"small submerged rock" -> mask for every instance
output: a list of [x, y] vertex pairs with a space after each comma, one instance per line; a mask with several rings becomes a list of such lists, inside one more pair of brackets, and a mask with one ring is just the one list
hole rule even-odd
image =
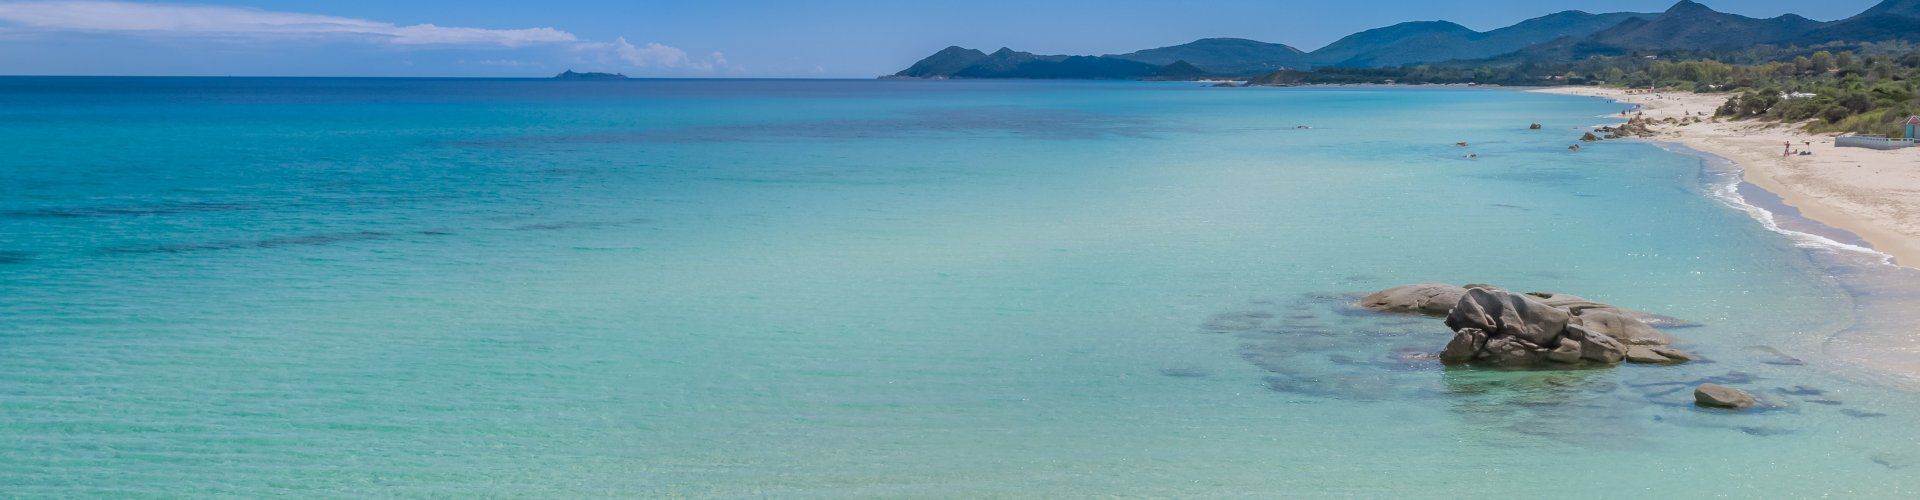
[[1744, 409], [1754, 407], [1759, 403], [1752, 395], [1747, 392], [1711, 383], [1707, 383], [1696, 387], [1694, 394], [1697, 405], [1704, 406], [1731, 409]]
[[1920, 463], [1920, 458], [1910, 453], [1879, 452], [1870, 455], [1869, 458], [1872, 462], [1892, 470], [1898, 470], [1907, 468]]
[[1200, 378], [1207, 377], [1211, 374], [1203, 370], [1188, 368], [1165, 368], [1159, 372], [1165, 376], [1179, 378]]
[[1804, 366], [1807, 362], [1786, 354], [1778, 349], [1768, 346], [1751, 346], [1749, 349], [1761, 354], [1762, 358], [1760, 362], [1767, 364], [1779, 366]]
[[1667, 346], [1657, 346], [1648, 348], [1655, 353], [1668, 358], [1676, 363], [1682, 363], [1698, 361], [1699, 357], [1691, 353]]
[[1644, 347], [1633, 347], [1628, 350], [1625, 357], [1627, 362], [1642, 364], [1669, 364], [1671, 360], [1652, 351]]
[[1629, 348], [1626, 354], [1626, 360], [1633, 363], [1644, 364], [1680, 364], [1696, 360], [1697, 357], [1684, 351], [1661, 346], [1650, 347], [1640, 346], [1634, 346]]
[[1865, 419], [1866, 418], [1878, 418], [1888, 416], [1887, 414], [1883, 413], [1859, 410], [1851, 409], [1843, 409], [1839, 412], [1849, 417]]
[[1798, 385], [1791, 388], [1777, 388], [1776, 391], [1786, 395], [1797, 396], [1822, 396], [1826, 394], [1826, 391], [1816, 388], [1803, 385]]

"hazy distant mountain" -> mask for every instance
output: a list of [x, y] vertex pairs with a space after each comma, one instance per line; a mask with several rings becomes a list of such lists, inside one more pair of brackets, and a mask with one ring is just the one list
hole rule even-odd
[[[1613, 27], [1586, 37], [1568, 37], [1530, 46], [1513, 53], [1479, 61], [1485, 64], [1507, 64], [1521, 62], [1549, 63], [1575, 61], [1597, 56], [1616, 56], [1644, 52], [1683, 52], [1740, 50], [1764, 44], [1785, 45], [1800, 42], [1829, 24], [1791, 15], [1767, 19], [1758, 19], [1718, 12], [1690, 0], [1683, 0], [1667, 11], [1650, 18], [1630, 18]], [[1850, 35], [1849, 40], [1891, 40], [1887, 37], [1865, 38]]]
[[1021, 68], [1060, 63], [1069, 57], [1061, 55], [1051, 56], [1042, 56], [1026, 52], [1017, 51], [1004, 47], [962, 68], [952, 72], [951, 76], [971, 78], [1024, 78], [1025, 76], [1017, 75]]
[[1920, 0], [1888, 0], [1856, 16], [1827, 24], [1800, 37], [1797, 41], [1803, 44], [1815, 44], [1840, 41], [1876, 41], [1901, 40], [1920, 43]]
[[1529, 46], [1568, 37], [1578, 38], [1590, 36], [1629, 21], [1651, 19], [1661, 14], [1653, 13], [1618, 13], [1592, 14], [1580, 11], [1566, 11], [1521, 22], [1516, 25], [1487, 32], [1485, 37], [1475, 51], [1453, 59], [1475, 59], [1515, 52]]
[[1017, 59], [1017, 62], [1003, 62], [990, 57], [991, 64], [973, 66], [954, 75], [963, 78], [1018, 78], [1041, 79], [1135, 79], [1152, 77], [1158, 73], [1159, 67], [1139, 62], [1089, 56], [1048, 56]]
[[897, 76], [921, 78], [943, 77], [952, 75], [987, 58], [987, 54], [975, 49], [968, 49], [956, 46], [950, 46], [916, 63], [907, 69], [897, 73]]
[[1305, 53], [1291, 46], [1234, 38], [1208, 38], [1180, 45], [1145, 50], [1124, 54], [1106, 56], [1115, 58], [1165, 66], [1183, 61], [1211, 73], [1228, 74], [1251, 74], [1271, 72], [1279, 69], [1302, 67], [1307, 65]]
[[921, 61], [896, 76], [931, 78], [1200, 78], [1196, 74], [1239, 76], [1268, 73], [1278, 69], [1302, 70], [1330, 66], [1372, 68], [1455, 61], [1461, 64], [1564, 63], [1595, 56], [1655, 52], [1703, 52], [1744, 50], [1758, 45], [1810, 45], [1834, 42], [1920, 41], [1920, 0], [1886, 0], [1861, 14], [1829, 24], [1794, 15], [1760, 19], [1719, 12], [1691, 0], [1683, 0], [1659, 14], [1560, 12], [1483, 33], [1446, 21], [1409, 22], [1356, 33], [1308, 54], [1285, 45], [1231, 38], [1211, 38], [1180, 45], [1109, 56], [1042, 56], [1006, 49], [990, 54], [952, 46]]
[[1138, 79], [1161, 78], [1198, 78], [1206, 75], [1206, 71], [1181, 61], [1160, 65], [1109, 57], [1052, 55], [1040, 55], [1003, 48], [991, 54], [959, 47], [949, 47], [894, 75], [895, 77], [926, 78], [1037, 79]]
[[1214, 75], [1214, 73], [1194, 65], [1183, 60], [1179, 60], [1159, 68], [1153, 76], [1154, 79], [1175, 80], [1192, 80], [1206, 78]]
[[1759, 19], [1719, 12], [1691, 0], [1683, 0], [1667, 11], [1645, 22], [1629, 21], [1593, 35], [1587, 42], [1592, 44], [1629, 50], [1738, 50], [1762, 44], [1779, 44], [1792, 42], [1821, 27], [1823, 23], [1795, 15], [1788, 15], [1767, 19]]
[[1887, 0], [1864, 12], [1861, 16], [1891, 15], [1912, 18], [1920, 18], [1920, 0]]
[[1514, 52], [1529, 46], [1565, 37], [1584, 37], [1618, 25], [1626, 20], [1651, 18], [1657, 14], [1629, 13], [1592, 14], [1580, 11], [1566, 11], [1524, 21], [1514, 25], [1486, 32], [1478, 32], [1450, 22], [1422, 22], [1406, 23], [1352, 35], [1312, 53], [1311, 60], [1321, 66], [1382, 67], [1490, 57]]
[[1331, 65], [1350, 66], [1371, 66], [1375, 64], [1369, 61], [1394, 57], [1389, 52], [1400, 51], [1417, 51], [1423, 46], [1458, 46], [1470, 43], [1481, 34], [1462, 25], [1444, 21], [1421, 21], [1401, 23], [1386, 27], [1363, 31], [1340, 39], [1311, 53], [1311, 60], [1318, 66]]

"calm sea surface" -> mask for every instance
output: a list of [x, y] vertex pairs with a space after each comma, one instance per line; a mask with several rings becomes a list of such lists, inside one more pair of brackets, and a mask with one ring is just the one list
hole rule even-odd
[[[1920, 496], [1920, 398], [1853, 372], [1827, 348], [1859, 302], [1816, 254], [1719, 199], [1700, 158], [1630, 141], [1565, 148], [1617, 105], [1598, 100], [1507, 91], [1379, 88], [1214, 89], [1188, 84], [1005, 82], [0, 78], [0, 495], [877, 496], [1570, 496]], [[1711, 363], [1526, 374], [1445, 368], [1411, 354], [1437, 351], [1450, 336], [1438, 321], [1352, 311], [1353, 294], [1426, 280], [1572, 293], [1701, 323], [1672, 331]], [[1745, 388], [1776, 406], [1740, 415], [1693, 408], [1690, 389], [1704, 380]]]

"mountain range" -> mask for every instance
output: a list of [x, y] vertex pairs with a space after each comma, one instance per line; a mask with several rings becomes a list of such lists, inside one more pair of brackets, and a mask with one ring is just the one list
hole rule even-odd
[[1482, 32], [1448, 21], [1407, 22], [1350, 35], [1309, 53], [1284, 44], [1232, 38], [1207, 38], [1185, 44], [1102, 56], [1037, 55], [1005, 48], [991, 54], [959, 47], [949, 47], [892, 76], [907, 78], [1071, 78], [1094, 79], [1187, 79], [1208, 76], [1249, 76], [1286, 69], [1303, 70], [1326, 67], [1375, 68], [1474, 60], [1516, 62], [1539, 61], [1566, 62], [1596, 55], [1617, 55], [1653, 51], [1735, 51], [1762, 45], [1803, 46], [1842, 42], [1920, 41], [1920, 0], [1887, 0], [1855, 16], [1827, 23], [1793, 15], [1761, 19], [1720, 12], [1692, 0], [1683, 0], [1661, 13], [1594, 13], [1566, 11], [1527, 20], [1511, 26]]

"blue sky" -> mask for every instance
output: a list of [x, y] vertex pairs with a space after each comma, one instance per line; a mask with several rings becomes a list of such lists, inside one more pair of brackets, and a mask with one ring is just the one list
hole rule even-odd
[[[1352, 32], [1410, 20], [1451, 20], [1482, 31], [1569, 8], [1597, 12], [1665, 10], [1673, 0], [1211, 0], [1204, 2], [1124, 0], [980, 0], [968, 2], [849, 0], [777, 1], [725, 0], [685, 1], [548, 0], [544, 1], [336, 0], [332, 1], [246, 0], [143, 2], [93, 0], [0, 0], [0, 74], [383, 76], [545, 76], [568, 68], [665, 77], [870, 77], [895, 71], [942, 47], [956, 45], [992, 50], [1004, 46], [1040, 53], [1106, 54], [1176, 44], [1204, 37], [1241, 37], [1288, 44], [1310, 51]], [[1870, 7], [1878, 0], [1703, 0], [1714, 9], [1758, 17], [1795, 13], [1823, 21], [1846, 17]]]

